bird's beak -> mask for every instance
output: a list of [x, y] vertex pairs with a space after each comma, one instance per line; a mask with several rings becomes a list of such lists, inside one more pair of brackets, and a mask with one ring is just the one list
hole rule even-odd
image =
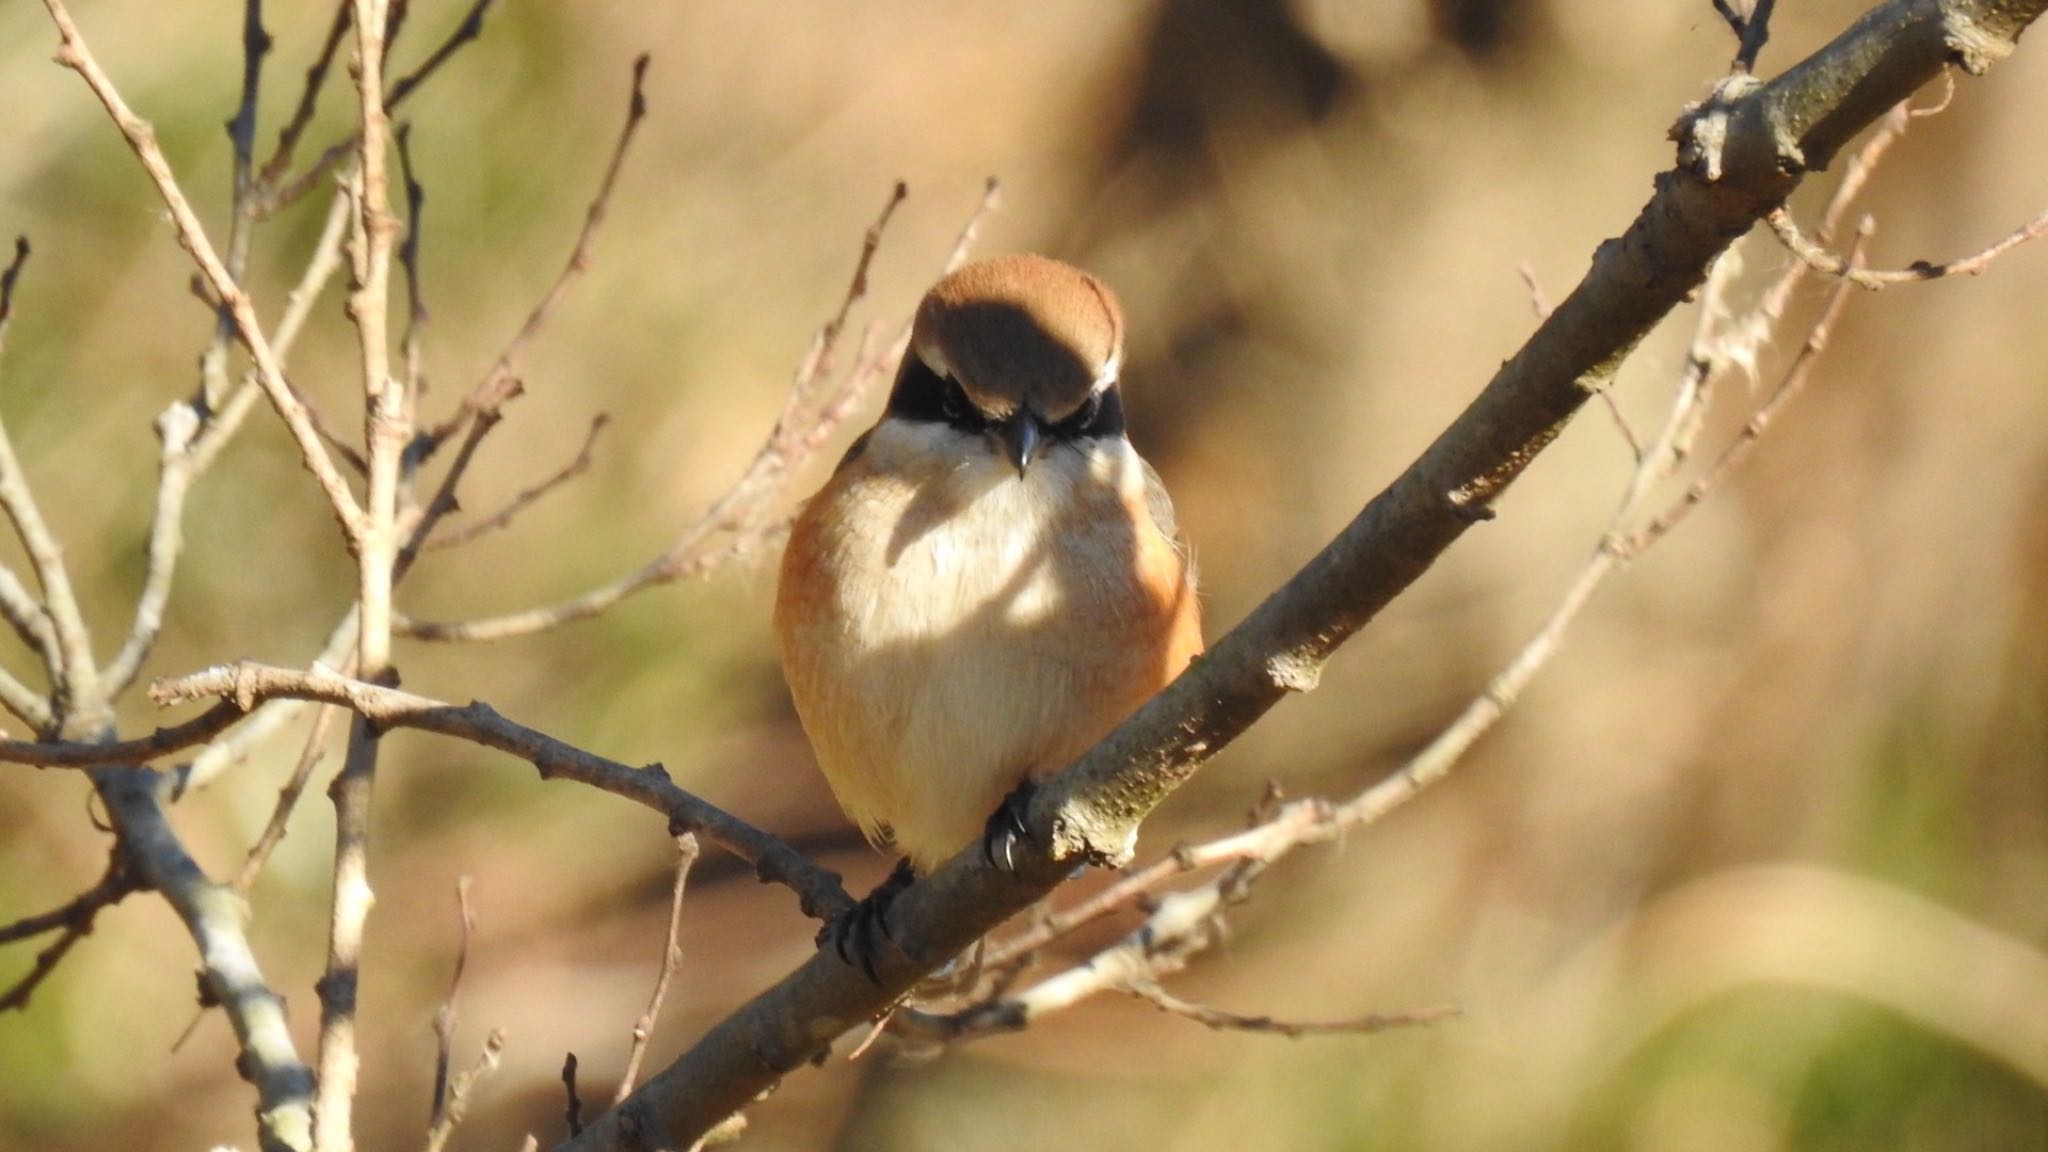
[[1042, 427], [1037, 416], [1027, 408], [1020, 407], [1018, 411], [999, 425], [997, 429], [1005, 455], [1015, 467], [1020, 480], [1037, 453], [1042, 434]]

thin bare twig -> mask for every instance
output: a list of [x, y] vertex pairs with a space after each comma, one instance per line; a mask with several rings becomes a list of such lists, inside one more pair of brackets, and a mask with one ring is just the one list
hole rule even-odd
[[1722, 17], [1738, 40], [1738, 50], [1730, 65], [1730, 72], [1743, 75], [1753, 75], [1758, 57], [1769, 36], [1768, 24], [1775, 0], [1752, 0], [1748, 14], [1740, 11], [1728, 0], [1712, 0], [1713, 7]]
[[[308, 708], [306, 702], [290, 699], [262, 701], [243, 721], [212, 742], [179, 771], [178, 795], [208, 787], [230, 768], [243, 763], [254, 749]], [[342, 675], [352, 675], [354, 668], [356, 609], [351, 606], [327, 637], [321, 650], [308, 663], [313, 666], [334, 669]]]
[[833, 372], [832, 358], [853, 306], [867, 294], [870, 268], [889, 223], [908, 195], [907, 185], [900, 180], [893, 185], [891, 194], [880, 214], [864, 233], [862, 245], [851, 279], [837, 310], [820, 329], [797, 370], [791, 392], [800, 396]]
[[1022, 991], [972, 1004], [962, 1011], [943, 1014], [909, 1010], [899, 1011], [890, 1026], [893, 1033], [913, 1040], [946, 1043], [1026, 1028], [1038, 1019], [1100, 993], [1119, 990], [1183, 969], [1192, 957], [1212, 944], [1221, 935], [1221, 913], [1226, 903], [1244, 899], [1245, 884], [1227, 885], [1214, 880], [1189, 891], [1165, 894], [1154, 902], [1144, 922], [1116, 943], [1093, 954], [1087, 960], [1041, 980]]
[[[315, 718], [292, 773], [284, 785], [262, 832], [246, 854], [242, 865], [229, 885], [233, 891], [246, 898], [256, 883], [271, 856], [286, 834], [290, 817], [324, 751], [326, 738], [339, 709], [323, 705], [316, 712]], [[172, 1052], [179, 1051], [203, 1018], [203, 1007], [171, 1047]], [[241, 714], [241, 710], [232, 700], [222, 703]], [[173, 796], [181, 792], [185, 784], [181, 779], [174, 788]]]
[[[1450, 726], [1401, 770], [1334, 810], [1333, 821], [1350, 827], [1374, 821], [1447, 774], [1464, 752], [1510, 707], [1527, 684], [1557, 650], [1566, 631], [1606, 577], [1661, 537], [1661, 533], [1637, 542], [1625, 526], [1637, 516], [1650, 488], [1640, 468], [1595, 555], [1532, 639]], [[1793, 394], [1809, 371], [1846, 299], [1845, 287], [1839, 284], [1786, 377]], [[1697, 388], [1691, 398], [1682, 390], [1657, 448], [1653, 448], [1645, 469], [1667, 468], [1674, 443], [1694, 417], [1689, 409], [1697, 402]], [[1765, 406], [1790, 398], [1783, 384]]]
[[612, 1101], [614, 1107], [628, 1096], [635, 1084], [671, 981], [681, 962], [679, 935], [684, 897], [689, 874], [699, 855], [699, 846], [695, 835], [685, 833], [675, 837], [678, 859], [660, 968], [648, 1004], [634, 1024], [630, 1049], [622, 1077]]
[[425, 1152], [441, 1152], [456, 1127], [465, 1116], [472, 1091], [477, 1084], [497, 1070], [506, 1041], [503, 1029], [493, 1029], [488, 1035], [474, 1064], [453, 1079], [449, 1087], [446, 1107], [429, 1131]]
[[560, 1075], [566, 1094], [565, 1123], [568, 1132], [572, 1137], [581, 1133], [582, 1129], [581, 1111], [582, 1107], [577, 1085], [578, 1060], [573, 1051], [566, 1054]]
[[1728, 25], [1731, 31], [1739, 38], [1743, 35], [1746, 25], [1746, 18], [1743, 13], [1736, 9], [1729, 0], [1712, 0], [1712, 5]]
[[[340, 251], [347, 232], [351, 202], [345, 192], [335, 194], [323, 227], [298, 283], [286, 297], [284, 311], [272, 336], [272, 346], [280, 366], [285, 365], [313, 306], [340, 263]], [[205, 475], [264, 391], [253, 372], [249, 373], [221, 409], [207, 422], [193, 448], [193, 476]], [[317, 421], [317, 413], [308, 413], [315, 417], [316, 431], [325, 439], [327, 434]]]
[[1367, 1035], [1405, 1027], [1427, 1026], [1462, 1015], [1462, 1009], [1450, 1006], [1391, 1013], [1373, 1013], [1349, 1019], [1326, 1021], [1289, 1021], [1263, 1015], [1242, 1015], [1195, 1003], [1173, 995], [1155, 981], [1138, 979], [1125, 982], [1122, 990], [1171, 1014], [1192, 1020], [1212, 1029], [1276, 1034], [1294, 1038], [1311, 1035], [1332, 1034]]
[[1527, 261], [1523, 261], [1516, 267], [1528, 293], [1530, 305], [1535, 318], [1539, 323], [1547, 319], [1553, 310], [1553, 306], [1532, 265]]
[[[0, 424], [0, 505], [23, 546], [42, 593], [41, 616], [47, 620], [51, 645], [40, 649], [48, 676], [58, 693], [45, 723], [59, 724], [65, 737], [97, 736], [111, 720], [111, 709], [102, 693], [88, 625], [79, 606], [61, 548], [37, 504], [4, 424]], [[13, 295], [30, 249], [25, 237], [17, 240], [14, 258], [0, 277], [0, 353], [12, 313]], [[43, 635], [27, 605], [17, 603], [7, 611], [17, 627], [33, 643]], [[17, 695], [11, 684], [7, 690], [11, 711], [36, 713], [25, 691]]]
[[[257, 123], [257, 106], [263, 62], [273, 44], [262, 24], [262, 0], [245, 0], [242, 38], [244, 57], [243, 84], [236, 112], [226, 125], [233, 155], [231, 212], [224, 262], [229, 275], [238, 282], [243, 279], [255, 223], [248, 209], [255, 191], [254, 154]], [[201, 390], [196, 403], [203, 418], [209, 418], [227, 398], [227, 357], [235, 335], [235, 319], [227, 307], [216, 299], [214, 332], [201, 358]]]
[[357, 0], [355, 12], [357, 47], [355, 66], [360, 99], [361, 145], [354, 183], [358, 190], [352, 259], [354, 284], [348, 308], [357, 333], [364, 401], [364, 441], [369, 464], [362, 520], [355, 538], [359, 583], [358, 674], [374, 679], [382, 675], [388, 661], [392, 585], [399, 546], [398, 503], [403, 454], [411, 432], [402, 384], [391, 376], [388, 330], [390, 268], [398, 224], [390, 209], [388, 169], [390, 127], [381, 94], [382, 39], [387, 13], [386, 0]]
[[287, 831], [290, 818], [311, 777], [313, 771], [323, 756], [328, 735], [340, 710], [330, 705], [319, 707], [291, 774], [283, 786], [265, 827], [246, 855], [244, 861], [233, 882], [233, 888], [244, 893], [249, 892]]
[[302, 462], [320, 485], [344, 530], [353, 536], [360, 510], [283, 375], [281, 365], [261, 328], [252, 303], [219, 258], [157, 144], [154, 129], [132, 111], [94, 59], [62, 0], [43, 0], [62, 38], [57, 62], [79, 73], [102, 103], [138, 157], [174, 219], [180, 242], [199, 266], [211, 288], [234, 316], [239, 334], [256, 365], [259, 383], [298, 445]]
[[457, 489], [472, 464], [484, 440], [502, 421], [501, 406], [523, 394], [523, 384], [515, 378], [507, 378], [503, 390], [484, 405], [476, 409], [460, 447], [429, 502], [406, 527], [406, 540], [397, 558], [397, 574], [401, 576], [408, 572], [443, 518], [459, 509]]
[[[47, 732], [52, 722], [46, 698], [9, 672], [0, 669], [0, 706], [35, 732]], [[11, 574], [0, 568], [0, 580], [19, 582]]]
[[299, 99], [292, 113], [280, 130], [277, 144], [270, 159], [263, 164], [259, 179], [264, 194], [262, 200], [267, 201], [272, 191], [288, 170], [303, 132], [312, 120], [326, 75], [350, 26], [351, 0], [339, 0], [326, 37], [312, 64], [308, 67]]
[[154, 424], [160, 443], [159, 479], [154, 512], [148, 538], [145, 580], [124, 645], [100, 675], [107, 699], [116, 699], [133, 683], [161, 631], [183, 542], [182, 519], [185, 502], [195, 476], [193, 446], [201, 425], [199, 415], [188, 403], [178, 402], [165, 409]]
[[[0, 565], [0, 613], [42, 662], [46, 669], [60, 666], [61, 658], [57, 651], [55, 635], [48, 614], [41, 604], [11, 569]], [[39, 732], [45, 729], [51, 720], [47, 700], [5, 671], [0, 669], [0, 697], [9, 709]]]
[[[55, 638], [47, 613], [19, 577], [9, 568], [0, 565], [0, 617], [4, 617], [48, 669], [61, 659], [56, 655]], [[47, 699], [9, 672], [0, 668], [0, 703], [37, 733], [44, 732], [52, 722]]]
[[418, 89], [452, 56], [462, 47], [481, 36], [484, 18], [493, 0], [475, 0], [463, 19], [444, 41], [433, 50], [426, 59], [411, 72], [398, 80], [391, 87], [385, 101], [388, 108], [397, 106]]
[[2044, 211], [1988, 247], [1968, 256], [1938, 263], [1917, 261], [1903, 269], [1871, 269], [1853, 265], [1803, 235], [1787, 210], [1779, 208], [1765, 217], [1773, 232], [1791, 253], [1822, 274], [1840, 277], [1862, 288], [1876, 290], [1899, 284], [1930, 281], [1958, 274], [1978, 275], [1996, 259], [2012, 249], [2048, 231], [2048, 209]]
[[495, 511], [427, 536], [421, 547], [427, 551], [456, 547], [509, 526], [516, 516], [562, 486], [587, 473], [594, 462], [594, 453], [599, 434], [610, 422], [609, 415], [600, 413], [592, 419], [579, 451], [570, 462], [549, 476], [518, 493]]
[[417, 405], [426, 388], [423, 349], [424, 334], [430, 318], [423, 298], [419, 265], [419, 245], [425, 196], [424, 186], [416, 176], [410, 143], [412, 126], [408, 123], [399, 125], [396, 136], [407, 209], [405, 233], [398, 254], [408, 292], [408, 319], [401, 344], [405, 375], [404, 392], [409, 422], [416, 418]]
[[1027, 960], [1031, 953], [1089, 923], [1140, 902], [1181, 876], [1230, 862], [1271, 860], [1330, 819], [1332, 805], [1319, 797], [1286, 802], [1247, 830], [1198, 844], [1181, 844], [1152, 864], [1124, 873], [1114, 884], [1069, 907], [1051, 909], [1025, 929], [990, 946], [985, 962], [991, 970], [1008, 970]]
[[524, 347], [541, 331], [559, 303], [588, 266], [630, 144], [647, 109], [644, 91], [645, 76], [651, 57], [645, 54], [635, 60], [627, 115], [579, 235], [561, 272], [477, 385], [465, 397], [452, 416], [435, 427], [416, 434], [403, 456], [408, 470], [416, 468], [453, 435], [464, 432], [464, 442], [426, 507], [405, 528], [406, 540], [397, 557], [397, 573], [408, 571], [441, 519], [459, 508], [458, 490], [483, 440], [501, 417], [502, 407], [523, 393], [523, 385], [512, 372]]
[[502, 406], [504, 393], [512, 383], [516, 364], [529, 343], [541, 332], [562, 300], [591, 265], [597, 239], [608, 214], [609, 204], [631, 144], [648, 107], [643, 84], [652, 55], [643, 54], [634, 60], [627, 114], [595, 194], [586, 211], [585, 220], [563, 268], [452, 417], [421, 435], [421, 442], [410, 449], [415, 459], [431, 455], [439, 445], [460, 432], [464, 425], [482, 411]]
[[110, 858], [106, 871], [95, 885], [65, 904], [46, 913], [30, 915], [0, 927], [0, 946], [11, 944], [63, 928], [76, 926], [88, 921], [98, 910], [118, 901], [134, 889], [133, 881], [126, 877], [118, 853]]
[[13, 254], [4, 270], [0, 270], [0, 349], [4, 349], [4, 336], [12, 317], [15, 291], [26, 261], [32, 250], [26, 235], [18, 235], [15, 241]]
[[469, 947], [477, 922], [470, 900], [470, 878], [465, 875], [458, 879], [456, 890], [459, 921], [458, 945], [448, 992], [435, 1014], [436, 1057], [429, 1126], [429, 1147], [439, 1145], [431, 1134], [452, 1125], [448, 1123], [450, 1078], [449, 1068], [458, 1017], [459, 995], [468, 960]]
[[[815, 451], [851, 413], [872, 386], [899, 363], [908, 348], [915, 316], [907, 316], [901, 323], [894, 338], [876, 354], [872, 354], [872, 330], [864, 334], [863, 342], [852, 368], [834, 396], [823, 403], [818, 418], [800, 444], [803, 452]], [[960, 230], [941, 268], [942, 276], [958, 269], [965, 261], [978, 238], [980, 229], [1000, 203], [1001, 186], [998, 177], [990, 176], [985, 180], [982, 194]]]
[[0, 946], [61, 930], [60, 937], [38, 953], [30, 970], [0, 995], [0, 1013], [27, 1007], [35, 991], [50, 975], [77, 942], [92, 931], [97, 914], [136, 891], [138, 886], [125, 869], [118, 851], [110, 858], [107, 870], [95, 885], [64, 905], [49, 912], [29, 916], [0, 927]]
[[293, 395], [304, 408], [309, 422], [327, 449], [356, 476], [363, 477], [368, 475], [370, 468], [368, 460], [345, 435], [335, 430], [325, 417], [320, 407], [310, 398], [294, 386]]
[[1714, 7], [1729, 21], [1739, 40], [1738, 50], [1730, 66], [1732, 73], [1754, 74], [1761, 51], [1769, 37], [1769, 25], [1775, 0], [1752, 0], [1748, 15], [1738, 15], [1725, 0], [1714, 0]]
[[[359, 149], [362, 135], [358, 132], [328, 147], [302, 174], [285, 183], [282, 170], [289, 164], [289, 152], [281, 142], [279, 154], [265, 167], [265, 194], [256, 201], [252, 209], [259, 218], [271, 215], [295, 202], [332, 175], [340, 165]], [[420, 66], [397, 82], [383, 102], [384, 112], [396, 111], [404, 101], [427, 82], [460, 48], [480, 36], [483, 17], [493, 0], [476, 0], [463, 20]], [[343, 0], [344, 20], [353, 0]], [[309, 93], [317, 81], [309, 73]], [[384, 53], [379, 52], [380, 73]]]
[[[12, 571], [0, 565], [0, 613], [39, 657], [54, 684], [63, 659], [50, 615]], [[11, 674], [0, 669], [0, 703], [38, 732], [44, 732], [53, 721], [48, 702]], [[0, 275], [0, 356], [4, 356], [7, 334], [11, 325], [15, 288], [31, 249], [27, 236], [17, 236], [13, 256]]]
[[744, 1113], [734, 1113], [713, 1126], [692, 1147], [691, 1152], [702, 1152], [706, 1149], [721, 1147], [736, 1142], [746, 1134], [749, 1121]]
[[388, 73], [390, 55], [401, 34], [411, 9], [410, 0], [390, 0], [385, 22], [382, 47], [383, 66]]
[[461, 707], [347, 677], [318, 666], [301, 671], [244, 663], [218, 666], [178, 678], [155, 681], [150, 690], [151, 699], [161, 705], [208, 697], [228, 698], [248, 707], [280, 696], [345, 706], [381, 728], [412, 728], [451, 736], [510, 753], [536, 766], [544, 779], [576, 780], [636, 802], [666, 815], [674, 831], [692, 831], [750, 864], [762, 878], [788, 887], [800, 896], [806, 915], [825, 920], [852, 906], [836, 876], [821, 869], [785, 843], [675, 785], [659, 764], [638, 769], [595, 755], [508, 720], [480, 701]]
[[90, 920], [86, 919], [82, 926], [75, 927], [67, 925], [57, 939], [37, 953], [28, 972], [0, 994], [0, 1013], [28, 1008], [35, 992], [54, 972], [71, 950], [90, 931]]
[[[354, 202], [344, 189], [333, 196], [325, 222], [299, 280], [288, 294], [272, 340], [280, 365], [285, 363], [315, 304], [339, 265]], [[298, 701], [279, 701], [264, 705], [200, 754], [180, 773], [179, 790], [205, 787], [228, 766], [241, 762], [246, 753], [304, 707]], [[262, 391], [252, 372], [235, 392], [221, 413], [206, 425], [192, 449], [192, 473], [196, 477], [205, 473], [228, 443]], [[297, 787], [289, 787], [257, 847], [263, 850], [245, 862], [243, 873], [253, 882], [252, 867], [259, 870], [270, 849], [262, 846], [283, 836], [283, 824], [305, 783], [303, 776], [313, 766], [303, 757], [294, 778]], [[313, 660], [353, 671], [356, 612], [352, 607]], [[349, 0], [343, 0], [340, 16], [346, 26]]]
[[203, 743], [232, 727], [245, 713], [234, 701], [223, 701], [200, 715], [176, 725], [161, 727], [146, 736], [120, 741], [0, 741], [0, 761], [43, 767], [89, 768], [101, 765], [144, 762]]
[[[1645, 450], [1641, 439], [1616, 398], [1612, 387], [1599, 389], [1599, 396], [1638, 465], [1642, 462]], [[1531, 306], [1536, 320], [1540, 323], [1548, 318], [1554, 308], [1532, 265], [1525, 261], [1517, 267], [1529, 293]]]
[[[780, 522], [762, 523], [759, 511], [781, 494], [787, 478], [828, 440], [868, 389], [900, 357], [908, 341], [908, 321], [886, 356], [860, 356], [834, 393], [820, 400], [817, 395], [851, 309], [866, 289], [868, 270], [887, 224], [908, 191], [899, 183], [865, 236], [847, 291], [800, 361], [783, 407], [767, 440], [736, 482], [700, 517], [684, 529], [660, 555], [624, 577], [558, 604], [493, 617], [449, 622], [402, 619], [398, 625], [407, 636], [443, 642], [491, 641], [545, 631], [600, 614], [638, 591], [705, 573], [725, 560], [773, 538], [783, 528]], [[1000, 185], [991, 177], [946, 261], [947, 272], [958, 266], [997, 199]]]
[[[1636, 555], [1666, 535], [1722, 484], [1733, 470], [1741, 464], [1783, 410], [1803, 389], [1846, 303], [1846, 285], [1853, 282], [1846, 275], [1838, 282], [1795, 357], [1772, 394], [1753, 411], [1740, 430], [1706, 472], [1692, 482], [1679, 499], [1654, 518], [1616, 544], [1625, 555]], [[1858, 228], [1856, 239], [1846, 263], [1851, 270], [1859, 265], [1860, 255], [1875, 227], [1867, 215]]]

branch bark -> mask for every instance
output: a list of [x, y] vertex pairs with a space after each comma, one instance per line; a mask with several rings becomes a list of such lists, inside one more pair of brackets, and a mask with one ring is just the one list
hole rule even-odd
[[1587, 400], [1604, 388], [1635, 344], [1701, 283], [1714, 257], [1787, 199], [1806, 172], [1823, 168], [1850, 138], [1951, 63], [1975, 75], [2008, 53], [2048, 0], [1895, 0], [1865, 15], [1827, 46], [1768, 84], [1735, 77], [1673, 127], [1680, 163], [1657, 178], [1654, 196], [1623, 235], [1600, 246], [1587, 277], [1426, 452], [1295, 576], [1153, 701], [1035, 795], [1028, 822], [1038, 841], [1010, 875], [997, 872], [974, 845], [899, 896], [890, 908], [888, 929], [901, 954], [877, 956], [876, 982], [825, 950], [715, 1027], [668, 1068], [563, 1146], [578, 1150], [686, 1147], [853, 1025], [884, 1010], [919, 978], [1064, 880], [1076, 861], [1105, 862], [1123, 858], [1140, 819], [1288, 692], [1311, 689], [1327, 657], [1418, 576], [1473, 523], [1492, 517], [1491, 505]]
[[94, 781], [117, 834], [127, 873], [146, 887], [161, 894], [183, 920], [198, 947], [201, 956], [200, 979], [206, 1001], [220, 1006], [232, 1025], [240, 1048], [237, 1067], [258, 1090], [257, 1118], [260, 1146], [268, 1152], [308, 1149], [312, 1144], [313, 1073], [297, 1056], [282, 1000], [265, 982], [245, 932], [246, 905], [234, 890], [211, 880], [184, 849], [171, 828], [162, 800], [168, 781], [160, 774], [132, 766], [94, 769]]
[[798, 894], [805, 915], [823, 919], [843, 912], [852, 904], [833, 874], [819, 868], [787, 844], [675, 785], [659, 763], [638, 769], [584, 751], [513, 722], [481, 702], [460, 706], [351, 678], [318, 666], [304, 672], [245, 663], [212, 667], [180, 678], [154, 682], [149, 695], [159, 705], [206, 697], [220, 697], [244, 711], [273, 700], [293, 699], [345, 706], [377, 729], [410, 728], [452, 736], [509, 753], [534, 765], [545, 779], [572, 779], [637, 802], [668, 816], [673, 833], [693, 832], [752, 865], [761, 879], [783, 884]]

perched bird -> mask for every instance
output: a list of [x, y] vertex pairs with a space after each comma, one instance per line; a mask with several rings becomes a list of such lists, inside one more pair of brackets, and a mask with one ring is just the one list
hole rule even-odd
[[927, 872], [981, 834], [1007, 794], [1070, 763], [1173, 678], [1202, 649], [1194, 578], [1162, 483], [1127, 440], [1120, 388], [1124, 320], [1117, 298], [1099, 280], [1069, 265], [1032, 254], [972, 262], [940, 280], [924, 297], [884, 415], [853, 446], [793, 525], [780, 573], [774, 625], [798, 714], [836, 799], [872, 841], [893, 843], [916, 873]]

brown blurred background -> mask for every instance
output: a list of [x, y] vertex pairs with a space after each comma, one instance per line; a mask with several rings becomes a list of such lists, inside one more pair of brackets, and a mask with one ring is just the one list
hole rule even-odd
[[[1813, 385], [1740, 479], [1601, 596], [1523, 703], [1446, 785], [1378, 826], [1278, 868], [1178, 992], [1228, 1009], [1310, 1019], [1459, 1002], [1465, 1018], [1418, 1033], [1300, 1040], [1222, 1033], [1109, 998], [921, 1064], [877, 1055], [799, 1073], [751, 1112], [754, 1148], [2042, 1149], [2048, 1138], [2048, 248], [2031, 246], [1975, 278], [1857, 297]], [[785, 4], [700, 0], [686, 4], [508, 2], [408, 112], [428, 201], [424, 242], [433, 396], [446, 405], [476, 379], [566, 255], [622, 111], [630, 59], [651, 49], [653, 108], [589, 274], [525, 363], [529, 392], [489, 444], [468, 503], [486, 508], [572, 456], [592, 414], [614, 415], [591, 474], [486, 543], [423, 564], [403, 599], [416, 616], [468, 616], [554, 600], [639, 566], [734, 477], [767, 429], [807, 339], [838, 300], [863, 230], [898, 177], [911, 185], [861, 315], [897, 322], [931, 277], [989, 173], [1006, 185], [980, 251], [1036, 249], [1086, 264], [1118, 288], [1131, 315], [1133, 437], [1167, 477], [1204, 570], [1211, 636], [1232, 625], [1429, 442], [1533, 327], [1523, 262], [1556, 298], [1646, 198], [1672, 116], [1727, 64], [1732, 40], [1707, 1], [1471, 0]], [[379, 781], [360, 1136], [366, 1148], [414, 1147], [427, 1119], [432, 1031], [455, 949], [454, 882], [471, 875], [481, 920], [462, 1002], [461, 1063], [495, 1025], [510, 1044], [456, 1145], [494, 1149], [561, 1137], [558, 1065], [574, 1049], [592, 1106], [609, 1094], [660, 951], [671, 846], [648, 812], [459, 743], [407, 734]], [[48, 62], [56, 41], [37, 5], [0, 7], [0, 230], [35, 242], [0, 379], [0, 405], [110, 649], [137, 587], [156, 460], [150, 419], [188, 389], [210, 324], [157, 198], [84, 86]], [[401, 647], [408, 686], [501, 712], [629, 763], [661, 759], [684, 784], [815, 851], [863, 887], [888, 864], [847, 830], [810, 766], [766, 638], [771, 556], [641, 596], [596, 622], [492, 647]], [[1338, 659], [1315, 694], [1285, 703], [1147, 826], [1145, 849], [1236, 826], [1269, 778], [1296, 794], [1350, 794], [1428, 739], [1538, 623], [1595, 544], [1631, 463], [1610, 419], [1590, 410], [1481, 526]], [[171, 1054], [193, 1011], [193, 946], [159, 901], [137, 897], [109, 913], [24, 1013], [0, 1019], [0, 1148], [252, 1147], [251, 1102], [217, 1013]], [[240, 657], [302, 663], [347, 603], [351, 570], [285, 435], [261, 412], [193, 499], [186, 561], [152, 675]], [[2047, 191], [2048, 45], [2032, 43], [1899, 146], [1872, 194], [1879, 264], [1972, 252], [2039, 210]], [[213, 229], [223, 227], [241, 5], [93, 0], [77, 13], [104, 65], [157, 130]], [[813, 925], [715, 853], [689, 895], [682, 971], [651, 1057], [657, 1064], [807, 954]], [[59, 903], [97, 878], [106, 851], [77, 777], [0, 768], [0, 922]], [[323, 947], [331, 811], [312, 793], [254, 898], [253, 939], [310, 1052]], [[176, 812], [192, 850], [225, 876], [260, 828], [303, 734], [296, 728]], [[262, 135], [266, 153], [332, 8], [275, 2]], [[296, 382], [352, 427], [353, 338], [332, 295], [294, 362]], [[260, 233], [250, 275], [268, 319], [303, 261], [323, 209], [311, 200]], [[1619, 402], [1646, 426], [1669, 398], [1690, 318], [1680, 316], [1630, 361]], [[1782, 7], [1764, 71], [1813, 50], [1867, 5], [1825, 0]], [[420, 0], [394, 63], [407, 69], [460, 17], [453, 0]], [[1746, 249], [1754, 282], [1786, 259], [1766, 238]], [[340, 132], [347, 101], [330, 90], [314, 141]], [[0, 951], [0, 982], [27, 971], [34, 946]]]

